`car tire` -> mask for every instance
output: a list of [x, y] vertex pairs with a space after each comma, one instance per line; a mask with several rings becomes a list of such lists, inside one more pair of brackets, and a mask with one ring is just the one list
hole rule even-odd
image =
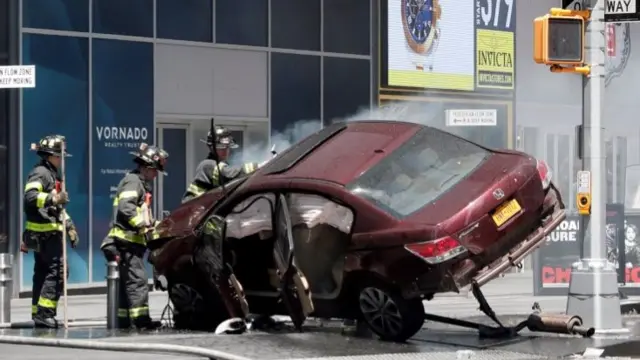
[[229, 318], [227, 310], [214, 287], [205, 281], [201, 273], [195, 267], [187, 269], [181, 269], [180, 273], [170, 274], [168, 278], [168, 294], [174, 309], [173, 318], [173, 323], [175, 328], [179, 329], [203, 331], [215, 331], [218, 325]]
[[423, 326], [425, 319], [424, 307], [421, 298], [409, 299], [403, 298], [400, 293], [391, 286], [387, 286], [377, 282], [369, 282], [361, 286], [357, 296], [357, 301], [360, 318], [366, 322], [371, 331], [378, 335], [381, 340], [403, 342], [415, 335]]

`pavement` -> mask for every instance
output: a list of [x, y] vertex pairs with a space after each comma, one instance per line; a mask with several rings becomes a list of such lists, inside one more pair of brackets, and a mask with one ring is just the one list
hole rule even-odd
[[[207, 333], [180, 333], [170, 330], [150, 334], [112, 333], [100, 327], [51, 331], [29, 329], [13, 330], [0, 330], [1, 334], [43, 338], [61, 338], [92, 339], [109, 342], [161, 343], [203, 347], [223, 351], [250, 358], [271, 359], [333, 358], [347, 360], [381, 359], [382, 354], [388, 354], [395, 359], [439, 359], [456, 358], [456, 351], [463, 349], [474, 351], [474, 359], [530, 359], [555, 357], [584, 351], [586, 347], [606, 344], [599, 340], [577, 339], [564, 336], [540, 336], [528, 333], [516, 339], [504, 340], [480, 340], [476, 333], [430, 322], [425, 323], [425, 328], [406, 344], [391, 343], [342, 335], [338, 323], [322, 323], [312, 319], [307, 322], [304, 332], [298, 333], [287, 329], [274, 333], [254, 333], [237, 336], [217, 336]], [[530, 272], [509, 274], [486, 285], [483, 290], [490, 304], [505, 323], [513, 323], [523, 319], [531, 312], [532, 303], [538, 302], [543, 311], [561, 313], [565, 311], [566, 297], [533, 297], [533, 280]], [[44, 359], [51, 360], [87, 357], [93, 360], [120, 358], [124, 353], [17, 345], [1, 345], [0, 350], [0, 359]], [[477, 309], [477, 303], [469, 293], [456, 294], [442, 294], [425, 303], [425, 310], [430, 313], [452, 317], [487, 321]], [[106, 315], [106, 295], [69, 296], [69, 320], [104, 320]], [[14, 299], [12, 303], [12, 321], [17, 322], [30, 320], [30, 299]], [[159, 318], [167, 302], [167, 293], [154, 292], [149, 295], [153, 318]], [[127, 353], [127, 360], [166, 359], [194, 359], [189, 356], [131, 353]], [[627, 326], [640, 327], [640, 322], [636, 325], [637, 318], [627, 320]]]

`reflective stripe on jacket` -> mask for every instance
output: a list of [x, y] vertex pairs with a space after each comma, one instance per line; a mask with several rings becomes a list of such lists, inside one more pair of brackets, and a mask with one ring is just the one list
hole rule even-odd
[[218, 163], [214, 160], [210, 159], [204, 159], [198, 166], [194, 178], [187, 188], [187, 190], [183, 196], [182, 203], [186, 202], [220, 186], [223, 182], [227, 182], [243, 175], [249, 174], [255, 171], [258, 167], [256, 163], [246, 163], [239, 167], [235, 166], [231, 166], [223, 162]]
[[[35, 166], [28, 175], [24, 189], [23, 198], [25, 218], [25, 230], [36, 232], [42, 232], [61, 231], [64, 229], [63, 222], [61, 218], [61, 207], [53, 205], [52, 199], [55, 193], [60, 191], [61, 185], [57, 169], [47, 161], [43, 160]], [[73, 225], [70, 217], [67, 213], [65, 221], [67, 228]]]
[[151, 213], [151, 184], [142, 179], [139, 171], [135, 170], [127, 174], [119, 183], [113, 202], [113, 212], [111, 226], [110, 230], [101, 247], [103, 247], [109, 242], [108, 238], [114, 238], [142, 245], [146, 244], [145, 236], [144, 234], [154, 223], [153, 217]]

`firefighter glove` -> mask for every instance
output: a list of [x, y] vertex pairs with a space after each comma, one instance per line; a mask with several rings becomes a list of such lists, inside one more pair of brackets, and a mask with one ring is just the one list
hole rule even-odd
[[52, 203], [55, 205], [62, 205], [68, 203], [69, 201], [68, 193], [66, 191], [62, 191], [58, 193], [57, 193], [52, 196]]
[[79, 239], [75, 226], [71, 226], [68, 231], [68, 235], [70, 240], [71, 246], [72, 248], [76, 248], [78, 244], [79, 240]]

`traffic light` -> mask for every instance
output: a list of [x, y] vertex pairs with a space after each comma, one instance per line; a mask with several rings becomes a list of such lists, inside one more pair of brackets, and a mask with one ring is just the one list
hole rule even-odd
[[583, 64], [584, 60], [584, 41], [585, 19], [582, 15], [574, 15], [570, 10], [553, 11], [557, 9], [552, 9], [552, 13], [539, 17], [534, 20], [534, 61], [539, 64], [552, 65], [559, 65], [578, 66]]

